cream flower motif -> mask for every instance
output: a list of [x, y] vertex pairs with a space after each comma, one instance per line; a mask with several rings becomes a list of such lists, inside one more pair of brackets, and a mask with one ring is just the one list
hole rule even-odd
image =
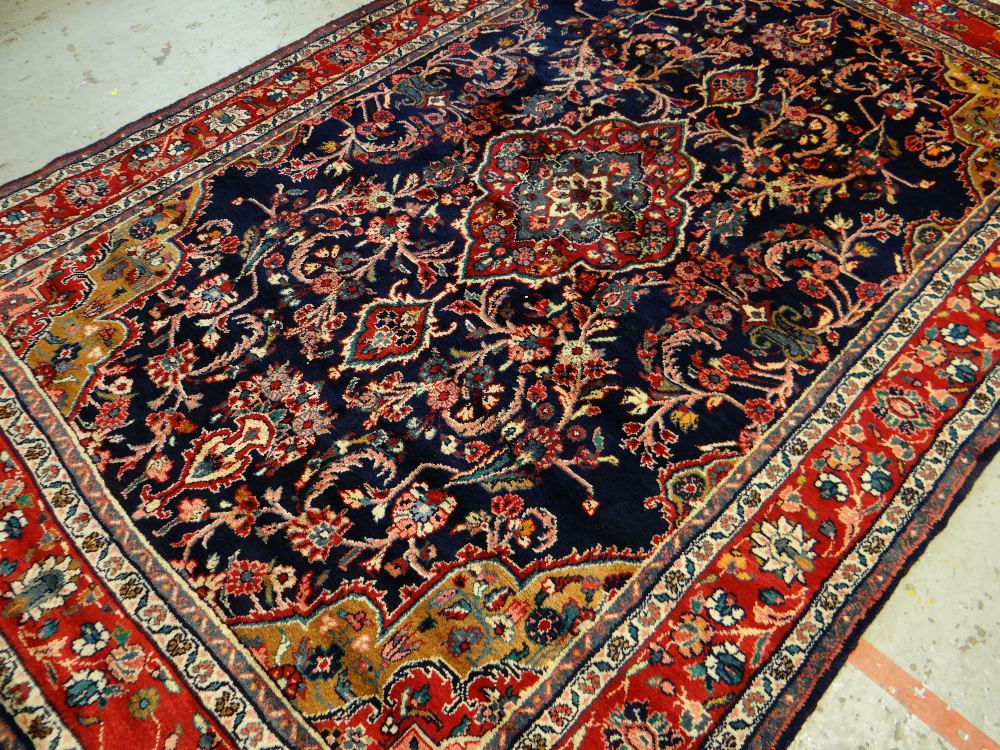
[[465, 8], [467, 4], [466, 0], [431, 0], [429, 4], [430, 7], [437, 12], [442, 13], [452, 11], [459, 11]]
[[789, 584], [795, 580], [805, 584], [804, 574], [814, 568], [815, 553], [813, 550], [816, 540], [806, 535], [802, 526], [781, 516], [776, 525], [766, 521], [762, 523], [760, 529], [752, 534], [751, 540], [756, 546], [750, 550], [758, 559], [763, 571], [773, 573]]
[[1000, 275], [991, 272], [985, 273], [974, 279], [969, 285], [969, 287], [976, 302], [984, 309], [991, 312], [1000, 312]]
[[732, 685], [738, 684], [742, 680], [747, 658], [735, 643], [728, 642], [722, 642], [712, 648], [704, 662], [706, 674], [711, 680]]
[[397, 499], [393, 512], [393, 522], [387, 531], [390, 535], [400, 539], [423, 538], [442, 527], [456, 506], [456, 499], [423, 483], [417, 483]]
[[578, 365], [587, 361], [590, 357], [592, 353], [592, 349], [590, 345], [583, 341], [571, 341], [563, 346], [559, 356], [560, 361]]
[[22, 613], [22, 621], [29, 618], [38, 620], [50, 611], [62, 607], [67, 599], [78, 587], [76, 579], [79, 575], [79, 568], [73, 565], [70, 557], [51, 556], [40, 562], [36, 563], [20, 578], [11, 583], [11, 590], [9, 594]]
[[98, 622], [87, 622], [82, 624], [80, 631], [80, 636], [72, 642], [71, 646], [74, 652], [81, 656], [86, 657], [91, 656], [106, 646], [110, 640], [110, 634], [102, 623]]
[[819, 490], [820, 497], [827, 499], [832, 499], [838, 502], [846, 502], [848, 498], [849, 493], [847, 485], [836, 475], [828, 472], [819, 473], [819, 475], [813, 485]]
[[724, 626], [729, 627], [736, 625], [745, 615], [745, 610], [738, 606], [736, 595], [718, 588], [706, 602], [706, 611], [714, 621]]
[[216, 133], [237, 132], [246, 124], [250, 117], [250, 113], [240, 107], [231, 107], [213, 112], [207, 119], [208, 128]]
[[101, 671], [94, 669], [86, 669], [72, 673], [69, 680], [63, 686], [66, 692], [66, 704], [73, 707], [82, 707], [98, 701], [105, 696], [108, 686], [107, 676]]
[[[15, 509], [0, 518], [0, 542], [5, 542], [11, 539], [20, 539], [24, 529], [28, 526], [28, 522], [25, 516], [21, 510]], [[15, 483], [19, 486], [21, 483]]]

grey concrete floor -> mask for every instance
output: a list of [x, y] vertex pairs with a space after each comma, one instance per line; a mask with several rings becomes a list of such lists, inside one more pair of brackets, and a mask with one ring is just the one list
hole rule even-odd
[[[360, 5], [356, 0], [230, 0], [161, 2], [125, 0], [0, 0], [0, 184], [29, 173], [68, 151], [84, 147], [144, 115], [216, 81]], [[918, 562], [865, 635], [865, 639], [995, 740], [1000, 738], [1000, 548], [994, 537], [1000, 526], [1000, 465], [997, 461], [983, 475], [951, 521]], [[850, 664], [842, 670], [794, 742], [793, 750], [917, 750], [952, 747], [992, 750], [996, 744], [979, 747], [936, 733]]]

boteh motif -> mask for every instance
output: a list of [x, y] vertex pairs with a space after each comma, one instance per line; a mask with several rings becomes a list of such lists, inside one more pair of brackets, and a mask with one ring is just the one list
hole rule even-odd
[[462, 265], [463, 278], [470, 281], [512, 277], [531, 282], [556, 276], [577, 265], [595, 270], [623, 270], [669, 259], [679, 245], [688, 208], [677, 194], [692, 180], [695, 171], [692, 161], [682, 153], [684, 133], [681, 123], [656, 122], [639, 125], [619, 118], [595, 121], [576, 131], [559, 127], [509, 133], [494, 139], [486, 148], [486, 158], [475, 179], [485, 194], [472, 205], [464, 228], [468, 242]]

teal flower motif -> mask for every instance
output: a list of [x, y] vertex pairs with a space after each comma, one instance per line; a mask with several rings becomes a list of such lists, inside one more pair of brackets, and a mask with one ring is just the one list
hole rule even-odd
[[22, 621], [29, 619], [39, 620], [49, 611], [62, 607], [66, 603], [66, 598], [76, 590], [78, 585], [76, 580], [79, 575], [79, 569], [73, 565], [70, 557], [51, 556], [39, 563], [35, 563], [22, 577], [12, 582], [10, 594], [16, 606], [22, 613]]
[[950, 362], [946, 369], [949, 379], [956, 383], [964, 384], [974, 382], [979, 371], [979, 367], [973, 361], [963, 358], [956, 358]]
[[706, 602], [706, 610], [709, 616], [718, 623], [727, 627], [737, 624], [745, 615], [745, 611], [739, 606], [735, 595], [722, 589], [717, 589]]
[[97, 702], [103, 704], [108, 685], [106, 676], [102, 671], [90, 669], [72, 673], [70, 680], [64, 685], [66, 692], [66, 704], [73, 707], [80, 707]]
[[711, 690], [714, 683], [720, 682], [730, 685], [736, 685], [740, 683], [744, 676], [747, 658], [735, 643], [723, 642], [713, 647], [704, 661], [706, 681], [707, 686]]
[[848, 498], [848, 489], [846, 484], [837, 476], [831, 473], [824, 472], [820, 474], [814, 484], [819, 491], [820, 497], [824, 499], [830, 499], [840, 502], [845, 502]]
[[4, 542], [13, 539], [20, 539], [24, 530], [28, 524], [27, 520], [22, 511], [18, 510], [14, 510], [0, 518], [0, 542]]
[[956, 346], [968, 346], [976, 341], [976, 337], [970, 334], [969, 327], [963, 324], [950, 323], [941, 330], [943, 338], [949, 343]]
[[891, 473], [881, 462], [874, 462], [866, 468], [862, 474], [861, 479], [862, 488], [867, 492], [874, 495], [879, 496], [887, 492], [893, 488], [893, 482]]
[[104, 648], [108, 643], [110, 639], [110, 635], [102, 623], [98, 622], [85, 622], [80, 629], [80, 636], [72, 642], [71, 646], [74, 652], [81, 656], [86, 657], [91, 656], [98, 651]]

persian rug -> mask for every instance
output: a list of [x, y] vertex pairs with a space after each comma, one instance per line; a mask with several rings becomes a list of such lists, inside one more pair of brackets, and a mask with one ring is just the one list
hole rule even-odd
[[5, 188], [0, 203], [0, 692], [8, 743], [51, 748], [559, 748], [784, 748], [864, 626], [958, 500], [996, 438], [1000, 341], [1000, 18], [984, 2], [925, 0], [393, 0], [368, 6], [223, 82]]

